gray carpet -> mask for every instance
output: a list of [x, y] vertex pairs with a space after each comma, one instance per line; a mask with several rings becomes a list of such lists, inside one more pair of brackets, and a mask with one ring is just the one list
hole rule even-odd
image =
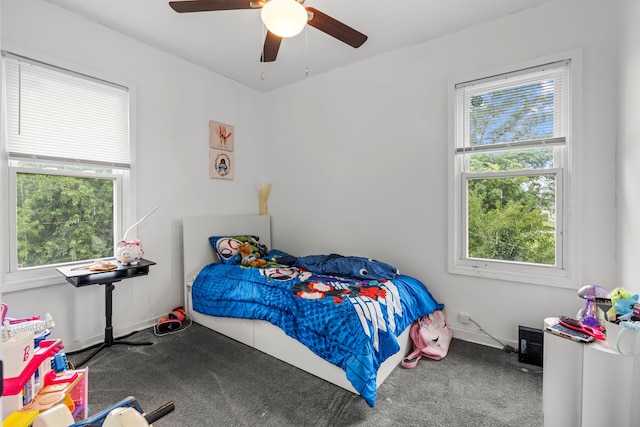
[[[147, 413], [170, 401], [175, 402], [175, 411], [154, 423], [155, 427], [172, 426], [420, 426], [533, 426], [542, 426], [542, 368], [518, 363], [517, 354], [508, 354], [500, 350], [455, 339], [452, 343], [447, 357], [441, 361], [421, 360], [416, 368], [408, 370], [398, 366], [379, 389], [375, 407], [371, 408], [358, 396], [201, 326], [194, 323], [190, 328], [176, 334], [157, 337], [150, 328], [129, 337], [128, 341], [153, 341], [151, 346], [114, 346], [104, 349], [86, 364], [89, 368], [89, 405], [91, 413], [96, 413], [129, 396], [134, 396]], [[67, 355], [72, 364], [81, 361], [89, 352]]]

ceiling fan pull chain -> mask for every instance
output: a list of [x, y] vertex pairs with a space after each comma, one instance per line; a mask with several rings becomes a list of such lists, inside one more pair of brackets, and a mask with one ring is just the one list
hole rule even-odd
[[306, 57], [305, 70], [305, 75], [307, 78], [309, 74], [308, 61], [308, 26], [305, 26], [305, 53]]
[[260, 79], [264, 81], [265, 79], [265, 64], [264, 60], [265, 50], [263, 42], [263, 40], [265, 37], [266, 31], [264, 23], [261, 23], [260, 38], [260, 44], [262, 48], [261, 59], [261, 67], [262, 67]]

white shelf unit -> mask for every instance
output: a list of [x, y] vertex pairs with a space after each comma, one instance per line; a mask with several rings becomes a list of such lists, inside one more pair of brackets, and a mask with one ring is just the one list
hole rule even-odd
[[[640, 425], [640, 356], [621, 355], [606, 341], [583, 344], [545, 332], [544, 341], [543, 402], [544, 427], [601, 427], [605, 425], [620, 427], [635, 427]], [[557, 322], [558, 318], [546, 318], [545, 326], [551, 325]]]

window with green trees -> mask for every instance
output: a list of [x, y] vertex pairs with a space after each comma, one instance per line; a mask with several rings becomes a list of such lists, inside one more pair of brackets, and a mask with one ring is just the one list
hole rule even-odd
[[563, 210], [566, 202], [564, 182], [568, 163], [568, 147], [567, 132], [569, 120], [568, 85], [568, 70], [571, 62], [567, 60], [458, 84], [455, 88], [455, 153], [456, 223], [456, 264], [476, 268], [517, 268], [521, 266], [563, 269], [566, 240], [563, 231], [566, 224]]
[[106, 177], [99, 178], [80, 175], [74, 176], [47, 173], [44, 169], [42, 172], [16, 172], [17, 263], [19, 268], [65, 263], [114, 256], [114, 219], [115, 179]]
[[123, 230], [123, 212], [128, 209], [130, 185], [129, 92], [128, 88], [103, 80], [7, 52], [2, 52], [6, 93], [5, 123], [7, 132], [3, 142], [8, 155], [2, 169], [7, 171], [8, 182], [9, 218], [7, 229], [3, 229], [5, 252], [8, 256], [9, 273], [21, 277], [49, 266], [114, 257], [117, 236]]

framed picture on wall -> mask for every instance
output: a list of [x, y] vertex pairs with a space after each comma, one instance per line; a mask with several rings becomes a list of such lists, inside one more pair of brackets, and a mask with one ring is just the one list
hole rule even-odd
[[210, 133], [209, 144], [210, 149], [215, 149], [234, 152], [234, 126], [222, 123], [211, 119], [209, 122]]
[[234, 178], [234, 174], [235, 164], [233, 152], [216, 149], [209, 149], [209, 170], [210, 178], [228, 179], [230, 180]]

